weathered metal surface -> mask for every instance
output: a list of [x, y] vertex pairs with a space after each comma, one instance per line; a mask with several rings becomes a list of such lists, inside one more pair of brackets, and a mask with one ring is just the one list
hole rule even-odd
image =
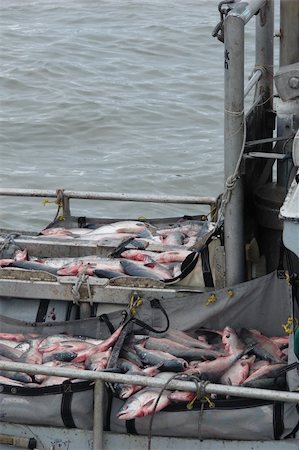
[[266, 3], [266, 0], [241, 0], [237, 2], [236, 2], [234, 6], [230, 15], [235, 16], [241, 19], [244, 23], [245, 24], [262, 8], [263, 8]]
[[[224, 33], [225, 55], [224, 68], [225, 90], [224, 133], [224, 162], [225, 190], [230, 189], [230, 194], [229, 201], [225, 207], [225, 221], [224, 234], [226, 254], [226, 284], [229, 285], [238, 283], [244, 281], [244, 243], [243, 192], [242, 179], [236, 179], [230, 181], [234, 178], [240, 156], [243, 151], [243, 147], [245, 142], [244, 105], [244, 23], [239, 16], [229, 14], [224, 21]], [[229, 187], [230, 183], [234, 186]]]
[[[91, 296], [89, 298], [89, 293], [88, 286], [84, 282], [79, 291], [80, 297], [78, 302], [85, 302], [121, 304], [127, 304], [133, 293], [137, 293], [144, 298], [178, 298], [182, 292], [204, 292], [208, 290], [207, 288], [198, 289], [174, 288], [165, 288], [161, 287], [163, 283], [152, 280], [133, 277], [129, 286], [108, 284], [110, 280], [90, 277], [89, 284]], [[47, 281], [34, 278], [37, 272], [26, 271], [26, 276], [30, 278], [25, 280], [15, 278], [16, 276], [9, 277], [10, 269], [0, 269], [0, 292], [3, 297], [14, 297], [26, 299], [44, 299], [68, 301], [72, 301], [76, 300], [72, 290], [76, 283], [77, 277], [60, 277], [60, 281]], [[39, 273], [44, 277], [44, 273]]]
[[[34, 436], [38, 442], [37, 449], [42, 450], [92, 450], [93, 440], [92, 431], [49, 427], [44, 427], [30, 426], [7, 423], [0, 423], [0, 430], [5, 434], [29, 438]], [[281, 441], [254, 441], [208, 440], [202, 441], [197, 439], [179, 438], [158, 437], [152, 436], [152, 450], [180, 450], [184, 449], [193, 450], [292, 450], [298, 450], [299, 444], [298, 439], [292, 439]], [[148, 440], [147, 436], [138, 436], [104, 432], [103, 450], [139, 450], [147, 448]], [[11, 450], [12, 447], [4, 444], [0, 450]]]

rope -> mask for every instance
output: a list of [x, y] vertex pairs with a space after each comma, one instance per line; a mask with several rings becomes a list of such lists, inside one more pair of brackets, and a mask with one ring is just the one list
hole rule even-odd
[[83, 284], [86, 283], [87, 287], [88, 294], [88, 298], [91, 305], [93, 304], [91, 292], [89, 281], [89, 277], [86, 273], [87, 270], [89, 266], [87, 263], [82, 269], [74, 285], [71, 290], [73, 297], [73, 303], [77, 305], [79, 305], [79, 301], [81, 297], [80, 294], [80, 289]]
[[246, 136], [247, 132], [246, 127], [246, 122], [244, 119], [243, 123], [244, 129], [243, 140], [238, 160], [233, 174], [228, 177], [225, 184], [225, 188], [222, 197], [221, 203], [219, 208], [218, 217], [215, 228], [219, 226], [225, 214], [224, 213], [226, 207], [230, 200], [232, 192], [236, 186], [237, 182], [240, 177], [239, 173], [240, 167], [242, 160], [246, 142]]
[[[167, 387], [170, 382], [178, 377], [180, 379], [187, 378], [186, 382], [187, 381], [193, 381], [196, 385], [196, 393], [193, 400], [187, 404], [187, 408], [191, 410], [196, 399], [204, 399], [209, 402], [209, 407], [213, 407], [214, 405], [206, 395], [206, 387], [209, 381], [202, 381], [195, 375], [186, 375], [179, 373], [174, 375], [165, 383], [160, 392], [156, 400], [154, 407], [153, 412], [150, 419], [148, 437], [148, 449], [146, 450], [151, 450], [152, 434], [152, 427], [155, 413], [156, 413], [157, 406], [162, 395], [164, 391]], [[204, 406], [204, 402], [202, 402], [201, 408], [202, 410]], [[200, 428], [199, 431], [200, 433]]]

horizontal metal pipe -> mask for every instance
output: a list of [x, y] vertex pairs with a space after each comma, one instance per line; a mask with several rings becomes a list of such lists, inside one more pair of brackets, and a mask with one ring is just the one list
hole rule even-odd
[[236, 3], [235, 3], [233, 8], [229, 13], [228, 15], [231, 15], [236, 16], [243, 20], [245, 24], [266, 4], [266, 0], [241, 0]]
[[257, 107], [263, 104], [263, 96], [261, 95], [260, 94], [252, 104], [248, 110], [245, 114], [245, 119], [247, 119], [253, 110]]
[[252, 89], [258, 82], [261, 78], [263, 74], [263, 72], [261, 69], [257, 69], [253, 74], [244, 90], [244, 98], [247, 96]]
[[[101, 380], [105, 382], [116, 383], [134, 384], [158, 388], [163, 388], [166, 381], [157, 378], [145, 377], [137, 375], [131, 375], [108, 372], [99, 372], [83, 370], [75, 370], [70, 368], [44, 367], [37, 365], [4, 361], [0, 361], [0, 370], [8, 370], [28, 373], [33, 374], [38, 374], [51, 375], [92, 381]], [[206, 393], [214, 393], [224, 395], [237, 396], [241, 397], [290, 402], [299, 403], [299, 393], [282, 391], [271, 390], [233, 386], [227, 386], [209, 383], [205, 388]], [[174, 380], [168, 384], [167, 389], [174, 390], [197, 392], [197, 387], [194, 382]]]
[[[216, 203], [216, 197], [184, 196], [162, 195], [131, 194], [125, 193], [88, 192], [74, 191], [68, 190], [64, 190], [62, 194], [66, 197], [75, 199], [98, 200], [121, 201], [146, 202], [163, 203], [192, 204], [200, 204], [211, 205]], [[33, 197], [42, 197], [57, 198], [57, 193], [53, 190], [18, 189], [0, 188], [0, 196]]]

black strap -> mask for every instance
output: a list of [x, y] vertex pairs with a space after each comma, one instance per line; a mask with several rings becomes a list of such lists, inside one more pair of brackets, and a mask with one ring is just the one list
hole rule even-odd
[[126, 430], [128, 434], [138, 435], [135, 425], [135, 419], [130, 419], [132, 420], [126, 420]]
[[82, 228], [86, 227], [87, 221], [86, 222], [86, 218], [85, 216], [81, 216], [80, 218], [79, 216], [77, 220], [78, 224], [78, 228]]
[[[296, 433], [298, 432], [299, 428], [299, 418], [298, 421], [296, 425], [292, 431], [287, 435], [283, 438], [285, 439], [294, 438], [296, 437]], [[299, 417], [299, 405], [297, 404], [296, 403], [296, 407], [298, 415]]]
[[134, 324], [142, 328], [155, 333], [160, 334], [165, 333], [168, 329], [170, 324], [168, 316], [165, 310], [158, 299], [154, 299], [150, 301], [152, 309], [160, 309], [166, 319], [166, 327], [162, 330], [158, 330], [152, 327], [134, 316], [129, 316], [124, 324], [123, 328], [119, 337], [113, 348], [112, 352], [107, 365], [107, 368], [112, 369], [110, 368], [115, 368], [118, 360], [119, 355], [124, 343], [126, 336], [132, 332]]
[[103, 314], [99, 317], [100, 321], [103, 321], [107, 326], [111, 334], [113, 334], [115, 330], [114, 326], [113, 325], [109, 319], [108, 315], [107, 314]]
[[169, 318], [166, 311], [158, 299], [154, 299], [150, 301], [151, 307], [154, 309], [160, 309], [166, 319], [166, 325], [164, 329], [160, 330], [158, 330], [152, 327], [139, 319], [135, 318], [137, 317], [132, 317], [130, 320], [140, 327], [152, 332], [159, 334], [165, 333], [168, 329], [170, 324]]
[[65, 427], [68, 428], [76, 428], [76, 426], [73, 419], [71, 411], [71, 407], [73, 395], [72, 386], [70, 381], [67, 380], [63, 383], [64, 387], [64, 391], [62, 395], [61, 406], [61, 417]]
[[277, 269], [278, 273], [284, 272], [284, 262], [285, 248], [283, 243], [281, 239], [280, 243], [279, 256], [278, 265]]
[[284, 430], [284, 406], [283, 402], [274, 402], [273, 407], [273, 422], [274, 438], [275, 440], [279, 440]]
[[68, 302], [67, 308], [66, 312], [65, 321], [70, 321], [71, 317], [71, 315], [73, 308], [74, 304], [72, 302]]
[[103, 428], [104, 426], [104, 431], [111, 431], [111, 414], [112, 410], [113, 394], [110, 388], [105, 385], [106, 387], [107, 396], [106, 409], [106, 413], [104, 417], [104, 423]]
[[126, 250], [126, 246], [130, 243], [135, 239], [135, 237], [131, 237], [127, 239], [120, 244], [111, 252], [110, 257], [118, 257]]
[[202, 266], [204, 282], [206, 287], [214, 287], [214, 283], [211, 270], [209, 256], [209, 252], [208, 245], [205, 245], [201, 253], [202, 262]]
[[48, 305], [49, 307], [50, 300], [40, 300], [39, 305], [36, 316], [36, 322], [45, 322], [48, 310]]
[[181, 270], [182, 274], [178, 276], [177, 278], [182, 278], [182, 276], [181, 275], [183, 275], [183, 279], [184, 278], [192, 272], [196, 266], [199, 258], [199, 252], [195, 251], [197, 252], [193, 252], [189, 255], [186, 258], [183, 262], [181, 266]]

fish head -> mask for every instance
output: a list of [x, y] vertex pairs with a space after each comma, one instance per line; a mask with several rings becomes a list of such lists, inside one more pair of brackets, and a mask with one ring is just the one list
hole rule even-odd
[[65, 266], [59, 269], [58, 269], [57, 273], [58, 275], [67, 276], [77, 275], [84, 264], [83, 261], [78, 261]]
[[17, 250], [15, 254], [15, 260], [18, 261], [23, 261], [28, 260], [28, 253], [27, 249], [22, 249], [24, 250]]
[[129, 420], [139, 416], [142, 412], [142, 407], [141, 403], [138, 398], [135, 397], [129, 398], [117, 414], [117, 418], [121, 420]]
[[223, 331], [222, 336], [222, 342], [224, 346], [226, 352], [230, 354], [243, 348], [244, 346], [240, 340], [237, 334], [234, 329], [228, 326], [226, 326]]
[[250, 368], [253, 365], [256, 360], [256, 356], [254, 355], [250, 355], [250, 356], [246, 354], [240, 358], [242, 359], [240, 360], [244, 360], [249, 366]]

